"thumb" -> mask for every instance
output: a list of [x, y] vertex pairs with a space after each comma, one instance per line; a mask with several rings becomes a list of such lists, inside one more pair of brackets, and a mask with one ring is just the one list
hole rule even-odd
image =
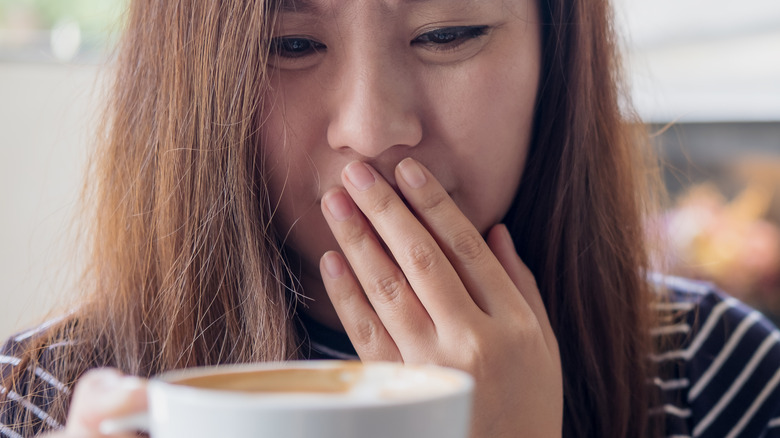
[[67, 436], [102, 436], [99, 432], [100, 423], [105, 419], [128, 415], [146, 410], [147, 406], [145, 381], [139, 378], [124, 376], [116, 369], [99, 369], [88, 372], [81, 378], [75, 389], [65, 431]]

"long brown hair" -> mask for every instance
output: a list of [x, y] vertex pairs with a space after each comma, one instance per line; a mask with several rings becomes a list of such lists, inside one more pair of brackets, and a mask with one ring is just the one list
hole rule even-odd
[[[44, 347], [63, 338], [72, 342], [56, 362], [53, 373], [71, 385], [88, 368], [106, 364], [142, 376], [187, 366], [297, 358], [298, 339], [291, 318], [296, 299], [282, 250], [270, 224], [273, 212], [261, 174], [258, 116], [262, 111], [266, 76], [267, 40], [278, 7], [273, 0], [219, 1], [132, 1], [115, 66], [115, 81], [110, 93], [91, 175], [85, 190], [85, 204], [95, 206], [90, 232], [92, 246], [82, 288], [88, 293], [71, 316], [27, 350], [24, 363], [35, 363]], [[532, 146], [519, 192], [507, 220], [522, 258], [534, 272], [560, 344], [564, 373], [564, 436], [645, 436], [651, 397], [645, 383], [652, 372], [647, 362], [652, 348], [648, 331], [652, 323], [643, 219], [652, 203], [653, 160], [647, 161], [644, 135], [621, 113], [616, 48], [610, 25], [609, 6], [605, 0], [540, 0], [544, 32], [543, 69]], [[63, 420], [67, 411], [67, 396], [61, 395], [51, 414]]]
[[631, 112], [621, 86], [619, 58], [608, 0], [548, 0], [542, 2], [543, 44], [543, 70], [533, 141], [516, 201], [508, 219], [520, 255], [534, 273], [559, 343], [564, 377], [564, 436], [633, 437], [656, 433], [661, 419], [650, 425], [648, 413], [654, 398], [646, 382], [654, 372], [649, 356], [653, 346], [649, 331], [656, 319], [650, 309], [655, 297], [648, 282], [649, 256], [644, 221], [655, 212], [661, 196], [659, 170], [645, 132]]

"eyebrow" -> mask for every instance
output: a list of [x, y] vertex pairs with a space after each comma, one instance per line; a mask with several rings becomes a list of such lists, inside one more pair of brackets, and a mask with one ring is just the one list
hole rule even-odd
[[[281, 11], [285, 12], [304, 13], [318, 13], [322, 12], [321, 9], [315, 0], [281, 0]], [[405, 3], [424, 3], [430, 0], [401, 0]]]
[[320, 9], [310, 0], [281, 0], [281, 11], [286, 12], [293, 12], [308, 13], [317, 11]]

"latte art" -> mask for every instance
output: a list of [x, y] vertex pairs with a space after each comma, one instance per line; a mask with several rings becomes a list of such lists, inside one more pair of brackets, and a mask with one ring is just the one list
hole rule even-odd
[[439, 395], [457, 389], [461, 383], [445, 374], [438, 375], [423, 367], [406, 366], [400, 367], [389, 364], [376, 364], [370, 367], [365, 367], [358, 362], [352, 363], [347, 362], [335, 368], [297, 368], [225, 372], [193, 377], [184, 378], [171, 382], [173, 384], [211, 390], [272, 395], [276, 397], [285, 394], [293, 394], [297, 397], [306, 395], [371, 400], [401, 400], [423, 398]]

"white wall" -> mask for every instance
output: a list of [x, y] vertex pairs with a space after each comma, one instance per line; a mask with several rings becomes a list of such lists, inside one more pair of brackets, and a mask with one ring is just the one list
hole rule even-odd
[[631, 50], [627, 58], [635, 107], [644, 120], [653, 122], [780, 121], [780, 1], [772, 0], [614, 0], [617, 10], [616, 17]]
[[74, 271], [70, 237], [67, 232], [80, 187], [94, 112], [92, 108], [96, 89], [97, 67], [90, 65], [73, 65], [42, 63], [30, 64], [0, 63], [0, 338], [5, 339], [11, 334], [35, 323], [50, 309], [50, 303], [69, 291]]

